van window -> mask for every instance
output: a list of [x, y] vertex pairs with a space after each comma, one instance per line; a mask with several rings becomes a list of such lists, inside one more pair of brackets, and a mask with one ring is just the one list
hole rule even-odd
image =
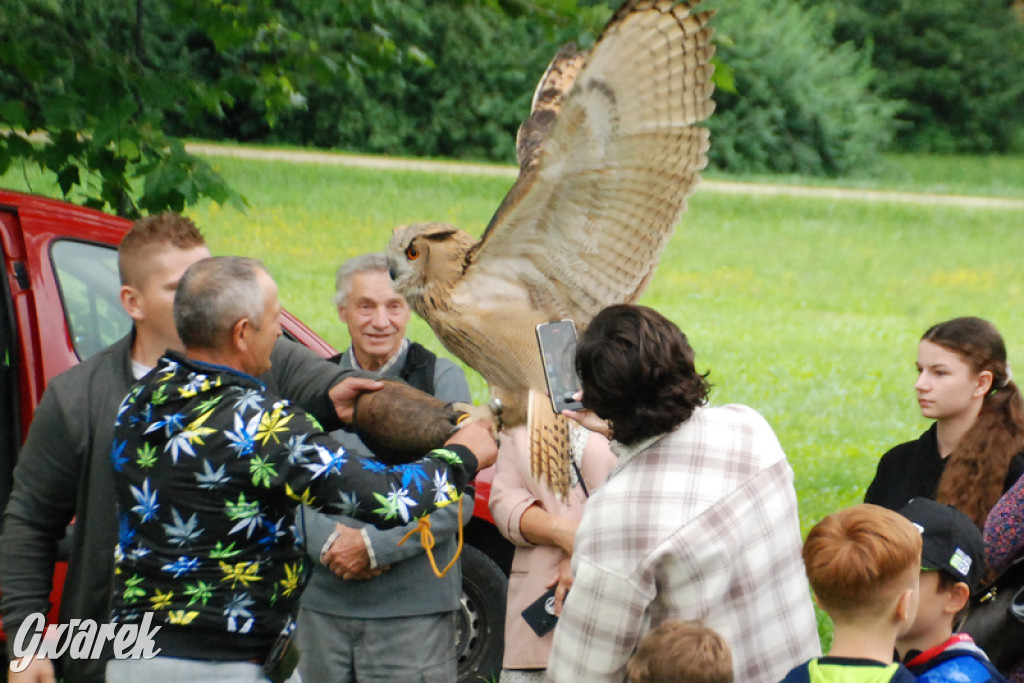
[[70, 240], [56, 241], [51, 250], [51, 259], [56, 273], [69, 333], [79, 360], [84, 360], [123, 337], [131, 329], [131, 321], [121, 305], [119, 298], [120, 281], [118, 273], [116, 249], [108, 246]]

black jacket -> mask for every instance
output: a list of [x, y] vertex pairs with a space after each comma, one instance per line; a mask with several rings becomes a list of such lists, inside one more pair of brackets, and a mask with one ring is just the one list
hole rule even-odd
[[[940, 480], [947, 461], [940, 455], [937, 443], [937, 424], [934, 424], [916, 440], [901, 444], [888, 451], [879, 461], [875, 476], [867, 490], [864, 501], [898, 511], [914, 497], [935, 498]], [[1004, 493], [1024, 474], [1024, 453], [1019, 453], [1011, 460], [1004, 483]]]

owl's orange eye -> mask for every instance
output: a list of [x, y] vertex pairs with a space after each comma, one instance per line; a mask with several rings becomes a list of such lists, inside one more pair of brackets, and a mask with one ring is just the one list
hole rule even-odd
[[409, 246], [405, 251], [405, 254], [409, 260], [416, 260], [420, 255], [419, 250], [413, 246]]

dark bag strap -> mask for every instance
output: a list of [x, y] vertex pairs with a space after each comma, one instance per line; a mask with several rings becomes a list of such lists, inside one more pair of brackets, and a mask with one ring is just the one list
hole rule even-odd
[[958, 631], [969, 633], [975, 642], [986, 654], [1000, 672], [1007, 674], [1024, 659], [1024, 556], [1018, 558], [995, 579], [975, 592], [971, 597], [969, 610]]

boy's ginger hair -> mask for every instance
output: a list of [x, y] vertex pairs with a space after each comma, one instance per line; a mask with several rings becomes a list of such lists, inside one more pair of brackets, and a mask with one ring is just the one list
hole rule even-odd
[[722, 636], [699, 621], [668, 620], [662, 623], [643, 638], [628, 664], [629, 683], [733, 683], [732, 655], [728, 644]]
[[873, 615], [884, 609], [904, 590], [903, 579], [912, 569], [915, 573], [920, 571], [922, 541], [920, 533], [912, 523], [897, 512], [871, 504], [861, 504], [830, 514], [813, 527], [804, 543], [802, 554], [809, 582], [821, 606], [833, 618], [855, 619], [861, 615]]

